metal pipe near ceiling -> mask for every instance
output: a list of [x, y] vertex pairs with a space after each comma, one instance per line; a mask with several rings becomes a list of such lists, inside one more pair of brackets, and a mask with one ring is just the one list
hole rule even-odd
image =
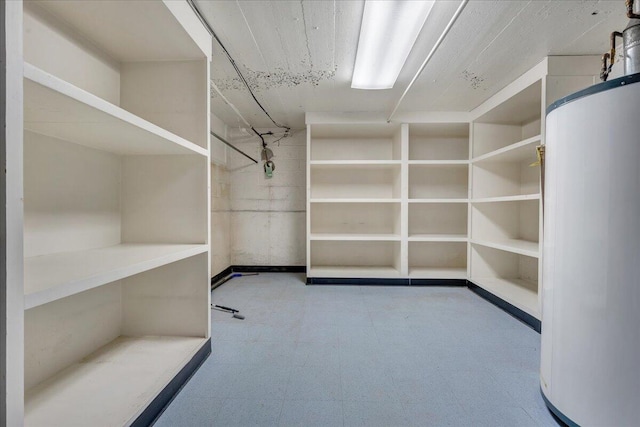
[[236, 147], [219, 135], [212, 131], [210, 131], [210, 134], [226, 145], [230, 147], [232, 149], [241, 154], [245, 157], [253, 161], [253, 162], [257, 164], [258, 162], [257, 160], [247, 154]]
[[460, 15], [464, 9], [468, 2], [468, 0], [462, 0], [462, 1], [455, 13], [434, 45], [424, 61], [402, 94], [391, 113], [387, 118], [387, 122], [390, 122], [397, 111], [400, 105], [411, 88], [437, 50]]

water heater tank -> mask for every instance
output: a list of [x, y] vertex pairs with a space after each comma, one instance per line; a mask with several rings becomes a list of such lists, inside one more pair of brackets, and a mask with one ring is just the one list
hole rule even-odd
[[546, 167], [544, 209], [541, 390], [549, 408], [569, 425], [594, 426], [640, 426], [640, 72], [596, 85], [560, 100], [549, 107], [546, 122]]

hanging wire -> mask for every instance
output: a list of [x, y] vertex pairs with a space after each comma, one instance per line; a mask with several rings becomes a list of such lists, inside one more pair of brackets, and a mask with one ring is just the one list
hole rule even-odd
[[[244, 85], [257, 105], [277, 128], [285, 129], [285, 136], [287, 136], [291, 128], [275, 121], [257, 98], [241, 71], [225, 46], [215, 32], [199, 9], [194, 0], [186, 0], [191, 7], [198, 18], [220, 46]], [[273, 132], [259, 133], [253, 126], [249, 125], [250, 129], [260, 138], [263, 148], [266, 148], [267, 144], [264, 138], [267, 135], [273, 135]], [[241, 115], [240, 117], [246, 122], [246, 121]], [[236, 112], [238, 111], [234, 108]]]

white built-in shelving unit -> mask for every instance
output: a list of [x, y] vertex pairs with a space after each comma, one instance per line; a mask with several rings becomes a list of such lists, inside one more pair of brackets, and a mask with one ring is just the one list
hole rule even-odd
[[467, 229], [469, 154], [469, 123], [450, 122], [417, 124], [381, 123], [309, 123], [308, 140], [308, 276], [334, 278], [370, 277], [375, 278], [449, 278], [464, 279], [467, 275]]
[[[208, 341], [210, 335], [209, 284], [209, 68], [211, 37], [184, 1], [131, 1], [127, 2], [25, 1], [22, 6], [24, 135], [23, 140], [24, 212], [23, 216], [24, 280], [20, 285], [24, 296], [24, 422], [25, 426], [52, 425], [130, 425]], [[22, 412], [22, 404], [12, 409], [12, 413]]]
[[544, 145], [545, 110], [552, 102], [574, 91], [593, 84], [597, 61], [595, 57], [549, 57], [480, 106], [472, 113], [471, 150], [470, 269], [469, 280], [535, 318], [541, 320], [540, 299], [542, 286], [540, 282], [542, 259], [541, 249], [543, 218], [541, 168], [536, 147]]
[[598, 70], [598, 57], [549, 57], [465, 116], [458, 113], [445, 112], [429, 115], [412, 114], [410, 123], [389, 123], [364, 116], [345, 118], [336, 114], [308, 113], [308, 256], [307, 275], [311, 278], [346, 278], [466, 279], [535, 318], [540, 320], [542, 208], [541, 176], [536, 147], [544, 144], [545, 109], [553, 101], [594, 83], [594, 70]]

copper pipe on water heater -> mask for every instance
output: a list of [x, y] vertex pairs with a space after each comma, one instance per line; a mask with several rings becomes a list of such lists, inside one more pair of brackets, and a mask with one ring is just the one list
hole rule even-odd
[[630, 19], [640, 19], [640, 14], [638, 14], [634, 13], [634, 0], [626, 0], [625, 2], [627, 10], [627, 17]]

